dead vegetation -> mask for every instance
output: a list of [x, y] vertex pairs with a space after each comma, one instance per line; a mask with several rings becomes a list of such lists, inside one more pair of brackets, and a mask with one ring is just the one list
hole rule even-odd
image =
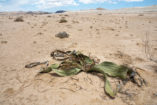
[[[103, 76], [105, 81], [105, 85], [104, 87], [105, 91], [110, 98], [115, 98], [117, 94], [126, 84], [126, 82], [131, 82], [138, 86], [138, 88], [145, 86], [146, 82], [145, 81], [141, 76], [136, 69], [138, 68], [131, 68], [124, 65], [118, 65], [112, 62], [105, 61], [101, 63], [96, 63], [96, 61], [92, 58], [83, 54], [79, 51], [69, 51], [55, 50], [51, 52], [50, 56], [55, 60], [61, 63], [59, 64], [57, 63], [50, 66], [48, 65], [47, 64], [49, 64], [49, 61], [41, 62], [35, 62], [25, 65], [25, 68], [30, 68], [43, 64], [45, 64], [47, 65], [45, 68], [41, 68], [41, 72], [40, 70], [39, 74], [51, 73], [62, 77], [76, 75], [80, 73], [81, 72], [88, 72], [93, 73], [91, 72], [98, 73], [102, 73]], [[112, 84], [111, 78], [109, 77], [115, 77], [114, 79], [115, 79], [119, 78], [115, 88], [113, 90], [111, 87], [110, 80]], [[64, 89], [69, 90], [73, 92], [83, 89], [82, 86], [78, 86], [80, 87], [76, 90], [76, 87], [75, 90], [67, 88], [65, 87], [60, 89]], [[75, 80], [77, 80], [76, 78]], [[129, 92], [128, 94], [130, 94]], [[92, 80], [91, 81], [92, 83]]]
[[153, 57], [155, 56], [155, 54], [152, 47], [150, 43], [149, 36], [148, 32], [147, 34], [146, 32], [146, 38], [144, 42], [145, 44], [145, 52], [146, 56], [149, 60], [154, 62], [157, 63], [157, 58]]
[[59, 23], [66, 23], [67, 21], [63, 16], [59, 21]]
[[23, 22], [24, 21], [22, 16], [18, 17], [13, 21], [18, 22]]

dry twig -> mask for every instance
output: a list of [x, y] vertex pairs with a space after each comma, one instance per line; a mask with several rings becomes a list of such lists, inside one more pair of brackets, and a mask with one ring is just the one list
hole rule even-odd
[[150, 42], [149, 37], [147, 31], [146, 34], [146, 38], [144, 42], [145, 44], [145, 52], [146, 56], [149, 60], [154, 62], [157, 63], [157, 59], [155, 59], [153, 55], [151, 45], [150, 47]]

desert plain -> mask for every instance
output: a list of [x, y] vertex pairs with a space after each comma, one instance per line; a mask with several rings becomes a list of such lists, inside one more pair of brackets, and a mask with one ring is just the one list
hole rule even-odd
[[[53, 13], [51, 14], [43, 14], [19, 12], [4, 12], [0, 13], [0, 105], [157, 105], [157, 6], [151, 6], [149, 7], [135, 8], [115, 10], [87, 10], [67, 12], [58, 14]], [[52, 64], [56, 62], [50, 57], [50, 53], [55, 49], [66, 50], [76, 50], [88, 55], [96, 57], [101, 61], [110, 61], [119, 64], [126, 64], [132, 67], [139, 68], [140, 75], [144, 78], [147, 83], [146, 86], [138, 87], [129, 81], [123, 89], [124, 93], [118, 93], [114, 99], [107, 96], [104, 91], [104, 80], [97, 76], [87, 73], [82, 72], [77, 75], [65, 77], [60, 77], [48, 74], [37, 75], [42, 65], [37, 66], [29, 69], [25, 68], [25, 65], [37, 61], [41, 62], [49, 60]], [[70, 37], [61, 39], [54, 36], [58, 33], [64, 31], [68, 33]], [[16, 18], [23, 16], [23, 22], [18, 22], [14, 21]], [[68, 21], [64, 23], [59, 22], [62, 17]]]

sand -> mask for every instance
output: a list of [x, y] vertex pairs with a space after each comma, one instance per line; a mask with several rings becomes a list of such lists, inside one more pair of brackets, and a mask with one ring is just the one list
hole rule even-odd
[[[153, 61], [157, 60], [157, 12], [153, 11], [142, 12], [141, 11], [132, 12], [128, 12], [124, 10], [120, 12], [101, 10], [74, 12], [68, 12], [61, 14], [46, 14], [40, 15], [36, 14], [14, 13], [0, 13], [0, 85], [0, 105], [157, 105], [157, 63]], [[77, 50], [81, 51], [85, 54], [97, 57], [101, 61], [112, 61], [118, 64], [127, 64], [132, 67], [140, 68], [139, 72], [146, 81], [148, 85], [141, 87], [137, 87], [135, 84], [128, 82], [123, 90], [127, 94], [118, 93], [115, 99], [109, 98], [104, 92], [104, 80], [97, 76], [87, 73], [82, 72], [75, 76], [63, 77], [59, 77], [49, 74], [37, 75], [41, 66], [39, 66], [29, 69], [24, 68], [26, 64], [37, 61], [45, 61], [47, 60], [55, 63], [50, 56], [51, 51], [56, 49], [67, 50]], [[55, 37], [55, 34], [64, 31], [69, 34], [69, 38], [61, 39]], [[24, 22], [13, 22], [18, 16], [23, 16]], [[59, 21], [63, 16], [68, 21], [65, 23], [59, 23]], [[148, 42], [148, 48], [145, 46]], [[151, 61], [149, 55], [153, 59]]]

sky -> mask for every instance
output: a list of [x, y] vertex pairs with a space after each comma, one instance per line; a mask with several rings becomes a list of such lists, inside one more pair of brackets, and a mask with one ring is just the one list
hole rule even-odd
[[74, 11], [77, 10], [93, 9], [101, 7], [102, 8], [111, 9], [109, 10], [116, 9], [124, 8], [135, 7], [141, 7], [146, 6], [157, 5], [157, 0], [0, 0], [0, 11], [41, 11], [54, 12], [58, 10]]

